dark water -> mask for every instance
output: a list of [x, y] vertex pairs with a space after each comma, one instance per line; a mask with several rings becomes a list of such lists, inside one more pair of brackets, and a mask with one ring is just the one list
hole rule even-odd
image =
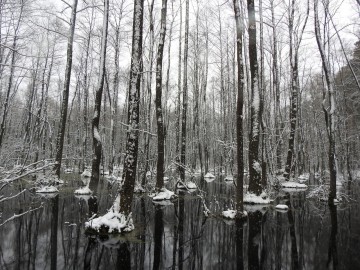
[[[204, 200], [214, 215], [207, 218], [203, 213], [203, 201], [197, 196], [200, 192], [181, 194], [171, 205], [163, 206], [153, 204], [150, 198], [145, 195], [135, 196], [133, 207], [134, 213], [135, 231], [123, 236], [102, 237], [86, 236], [83, 223], [89, 218], [89, 197], [77, 197], [72, 193], [79, 185], [78, 176], [68, 175], [68, 184], [60, 187], [59, 195], [42, 196], [30, 190], [11, 200], [0, 203], [0, 224], [15, 214], [20, 215], [30, 209], [41, 208], [13, 219], [0, 227], [0, 269], [188, 269], [360, 269], [360, 206], [358, 202], [360, 191], [358, 183], [352, 183], [350, 197], [353, 199], [330, 209], [327, 204], [314, 199], [306, 199], [307, 192], [276, 193], [276, 202], [266, 207], [248, 206], [249, 217], [244, 225], [222, 219], [219, 214], [233, 204], [233, 184], [227, 184], [219, 178], [210, 183], [198, 180], [199, 184], [204, 192]], [[116, 194], [116, 187], [111, 187], [104, 180], [97, 195], [99, 213], [103, 213], [111, 206]], [[274, 206], [279, 202], [288, 204], [291, 209], [287, 212], [277, 212]], [[13, 186], [4, 192], [13, 194], [27, 185], [22, 186]]]

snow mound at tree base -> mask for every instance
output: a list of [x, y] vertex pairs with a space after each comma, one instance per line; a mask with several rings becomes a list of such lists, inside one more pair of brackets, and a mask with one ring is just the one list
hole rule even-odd
[[266, 193], [263, 192], [262, 194], [258, 196], [252, 193], [249, 193], [245, 194], [244, 199], [244, 203], [249, 204], [270, 204], [271, 202], [271, 200], [267, 197]]
[[92, 192], [88, 186], [84, 186], [86, 187], [82, 187], [74, 191], [74, 194], [81, 195], [87, 195], [92, 194]]
[[55, 193], [60, 191], [55, 187], [53, 186], [44, 186], [42, 187], [37, 190], [36, 189], [36, 193]]
[[92, 230], [99, 233], [116, 233], [129, 232], [135, 229], [134, 228], [132, 217], [130, 213], [129, 216], [126, 216], [122, 213], [120, 213], [114, 212], [112, 208], [109, 212], [102, 216], [93, 219], [87, 222], [85, 222], [85, 226], [87, 230]]
[[161, 192], [156, 193], [154, 197], [153, 196], [153, 201], [156, 201], [169, 200], [176, 197], [175, 193], [166, 189], [167, 188], [163, 188], [159, 191]]
[[[236, 210], [232, 210], [228, 209], [228, 210], [222, 212], [222, 216], [227, 219], [235, 219], [237, 214], [237, 211]], [[241, 215], [241, 217], [245, 217], [247, 216], [247, 212], [245, 211], [243, 211]]]
[[277, 210], [287, 211], [289, 207], [287, 205], [281, 204], [277, 204], [279, 205], [276, 205], [275, 209], [276, 207], [276, 211]]
[[281, 187], [285, 188], [289, 188], [304, 189], [308, 188], [308, 186], [304, 184], [298, 183], [291, 181], [287, 181], [282, 183], [281, 182]]

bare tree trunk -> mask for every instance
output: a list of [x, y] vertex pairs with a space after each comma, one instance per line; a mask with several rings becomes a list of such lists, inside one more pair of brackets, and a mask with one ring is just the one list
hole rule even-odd
[[255, 13], [254, 0], [247, 0], [248, 15], [249, 49], [250, 70], [251, 76], [251, 105], [250, 111], [251, 125], [249, 143], [249, 192], [260, 195], [262, 191], [261, 180], [261, 166], [259, 160], [259, 138], [261, 118], [260, 110], [262, 99], [261, 101], [258, 77], [257, 45], [256, 44], [256, 26]]
[[128, 118], [127, 123], [129, 127], [127, 133], [126, 153], [124, 161], [124, 168], [123, 175], [124, 183], [120, 193], [120, 211], [126, 215], [126, 216], [130, 214], [136, 175], [138, 152], [139, 128], [139, 113], [140, 91], [140, 85], [143, 68], [142, 63], [142, 44], [143, 16], [144, 0], [134, 0], [133, 30], [132, 47], [129, 90], [128, 97]]
[[57, 177], [60, 177], [60, 171], [62, 159], [65, 131], [67, 118], [68, 104], [70, 84], [71, 74], [72, 69], [73, 47], [76, 20], [78, 0], [74, 0], [72, 8], [72, 14], [70, 24], [70, 28], [68, 41], [67, 48], [67, 59], [66, 64], [64, 85], [63, 92], [61, 107], [60, 117], [60, 121], [58, 131], [56, 142], [56, 165], [54, 165], [53, 171]]
[[102, 145], [101, 138], [99, 130], [99, 124], [101, 111], [101, 107], [102, 97], [105, 80], [105, 72], [106, 54], [107, 40], [108, 32], [109, 10], [109, 0], [104, 0], [104, 15], [103, 20], [102, 39], [100, 57], [100, 62], [99, 84], [97, 90], [95, 94], [95, 100], [94, 115], [92, 121], [93, 147], [92, 172], [91, 176], [90, 185], [94, 185], [94, 184], [99, 182], [100, 169], [100, 165], [102, 153]]
[[330, 108], [326, 110], [325, 105], [326, 99], [324, 99], [323, 104], [323, 112], [324, 110], [328, 137], [329, 141], [328, 158], [330, 174], [330, 181], [329, 204], [333, 205], [336, 198], [336, 179], [337, 173], [336, 169], [335, 148], [335, 121], [336, 123], [335, 114], [336, 109], [335, 98], [335, 92], [333, 87], [333, 83], [331, 79], [330, 69], [328, 59], [325, 53], [325, 49], [323, 45], [321, 40], [320, 25], [318, 14], [318, 0], [314, 0], [314, 11], [315, 33], [316, 39], [322, 62], [322, 68], [325, 82], [324, 86], [327, 94]]
[[236, 41], [237, 70], [237, 77], [238, 81], [237, 90], [237, 110], [236, 114], [237, 146], [237, 167], [236, 202], [236, 208], [238, 216], [243, 213], [243, 193], [244, 171], [243, 136], [244, 138], [243, 129], [243, 119], [244, 87], [244, 78], [243, 57], [242, 53], [243, 41], [243, 24], [241, 20], [239, 4], [238, 0], [233, 0], [235, 17], [236, 23], [236, 34], [237, 32]]
[[185, 33], [184, 56], [184, 65], [183, 88], [183, 103], [182, 112], [181, 135], [181, 158], [180, 177], [182, 181], [185, 181], [185, 176], [186, 156], [186, 136], [187, 126], [186, 128], [187, 120], [187, 116], [188, 98], [187, 94], [188, 88], [187, 76], [188, 60], [188, 47], [189, 25], [189, 0], [186, 0], [186, 4], [185, 25]]
[[[154, 33], [154, 19], [153, 15], [154, 5], [154, 0], [152, 0], [149, 9], [149, 21], [150, 25], [149, 26], [150, 30], [149, 45], [149, 65], [148, 69], [149, 69], [147, 80], [147, 92], [148, 96], [147, 105], [146, 126], [146, 130], [151, 130], [152, 126], [151, 107], [152, 109], [152, 90], [153, 66], [154, 44], [155, 40]], [[142, 180], [142, 184], [144, 187], [146, 180], [146, 174], [150, 167], [149, 163], [150, 155], [150, 134], [144, 134], [144, 138], [145, 142], [144, 144], [145, 158], [144, 174]]]
[[271, 6], [272, 24], [273, 34], [272, 32], [273, 40], [273, 51], [272, 55], [273, 61], [273, 65], [272, 69], [273, 75], [273, 86], [275, 94], [275, 134], [276, 156], [276, 169], [279, 170], [282, 168], [282, 162], [281, 158], [282, 146], [281, 129], [281, 125], [280, 121], [281, 121], [280, 98], [280, 80], [278, 62], [278, 56], [277, 27], [275, 22], [274, 1], [275, 0], [271, 0], [270, 4]]
[[164, 46], [166, 31], [166, 20], [167, 4], [167, 0], [162, 0], [161, 17], [160, 35], [159, 40], [157, 56], [156, 67], [156, 96], [155, 103], [156, 107], [157, 129], [157, 143], [158, 151], [157, 168], [156, 187], [159, 192], [163, 188], [164, 184], [164, 154], [165, 149], [164, 145], [165, 141], [165, 129], [163, 117], [162, 100], [162, 78], [163, 56]]

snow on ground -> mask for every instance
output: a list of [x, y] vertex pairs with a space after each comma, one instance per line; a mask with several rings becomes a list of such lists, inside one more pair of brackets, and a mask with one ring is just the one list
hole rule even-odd
[[215, 178], [215, 177], [212, 173], [208, 172], [209, 173], [205, 174], [204, 178]]
[[87, 202], [91, 197], [91, 196], [87, 194], [86, 195], [84, 194], [80, 194], [82, 195], [75, 194], [75, 198], [80, 199], [78, 200], [83, 200]]
[[136, 183], [134, 189], [134, 193], [144, 193], [147, 191], [140, 185], [142, 184]]
[[55, 193], [60, 191], [56, 188], [57, 187], [52, 186], [43, 186], [35, 191], [37, 192], [35, 193]]
[[197, 186], [194, 182], [190, 181], [186, 183], [187, 188], [190, 189], [197, 189]]
[[229, 209], [227, 210], [222, 212], [222, 216], [225, 218], [231, 219], [235, 219], [236, 213], [238, 211], [234, 210], [229, 210]]
[[153, 201], [169, 200], [175, 197], [176, 196], [174, 192], [170, 191], [165, 188], [162, 188], [160, 192], [159, 192], [153, 197]]
[[134, 227], [131, 215], [131, 213], [127, 218], [124, 214], [120, 213], [114, 211], [114, 209], [110, 209], [106, 214], [97, 218], [95, 218], [87, 222], [85, 222], [85, 227], [93, 229], [99, 232], [100, 228], [105, 227], [108, 231], [110, 233], [114, 232], [117, 233], [133, 231]]
[[267, 197], [265, 193], [264, 192], [259, 196], [258, 196], [252, 193], [249, 193], [245, 194], [244, 199], [244, 203], [251, 204], [270, 204], [271, 201]]
[[85, 178], [91, 177], [91, 171], [87, 169], [85, 169], [81, 175], [83, 177], [87, 177]]
[[178, 180], [177, 184], [176, 182], [176, 188], [179, 189], [186, 189], [186, 188], [182, 181], [181, 180]]
[[298, 177], [298, 179], [300, 183], [304, 183], [308, 181], [310, 177], [310, 174], [309, 173], [305, 173], [301, 175]]
[[128, 232], [134, 230], [134, 226], [132, 218], [132, 214], [130, 212], [129, 216], [125, 216], [123, 213], [119, 213], [120, 205], [120, 196], [117, 196], [113, 204], [113, 205], [105, 215], [92, 219], [85, 223], [86, 228], [95, 230], [95, 231], [99, 232], [101, 228], [106, 228], [109, 234], [113, 232], [115, 233]]
[[233, 175], [227, 175], [224, 180], [227, 181], [234, 181], [234, 179]]
[[[222, 216], [227, 219], [235, 219], [237, 212], [236, 210], [232, 210], [228, 209], [228, 210], [222, 212]], [[242, 216], [247, 216], [247, 212], [245, 211], [243, 211]]]
[[286, 181], [282, 183], [281, 182], [281, 186], [284, 188], [293, 188], [302, 189], [306, 189], [308, 186], [304, 184], [298, 183], [291, 181]]
[[67, 168], [63, 171], [67, 174], [69, 174], [74, 172], [74, 169], [72, 168]]
[[82, 187], [76, 190], [75, 191], [74, 193], [78, 195], [87, 195], [92, 194], [92, 192], [88, 186], [83, 186], [85, 187]]
[[275, 208], [278, 210], [288, 210], [288, 206], [283, 204], [278, 204], [278, 206], [277, 204]]

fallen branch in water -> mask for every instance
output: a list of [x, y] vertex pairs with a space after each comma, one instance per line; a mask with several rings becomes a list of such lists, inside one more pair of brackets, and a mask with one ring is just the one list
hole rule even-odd
[[29, 210], [20, 214], [15, 214], [11, 217], [6, 220], [1, 224], [0, 223], [0, 227], [4, 225], [10, 221], [11, 221], [26, 214], [27, 214], [40, 209], [43, 208], [43, 204], [42, 204], [37, 208], [33, 209], [29, 209]]

